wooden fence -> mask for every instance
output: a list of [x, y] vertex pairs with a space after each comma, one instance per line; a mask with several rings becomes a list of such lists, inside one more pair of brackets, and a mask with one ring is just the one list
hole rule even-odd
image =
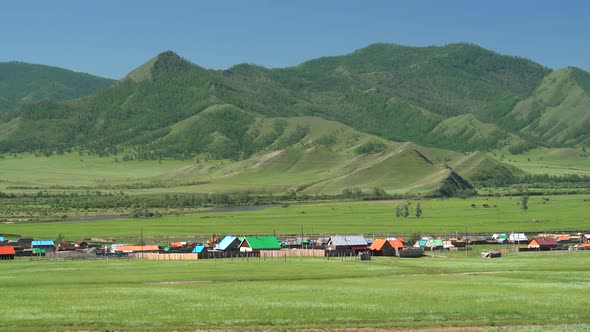
[[179, 253], [169, 254], [149, 253], [136, 253], [135, 258], [151, 260], [198, 260], [198, 253]]
[[260, 257], [325, 257], [325, 250], [317, 249], [283, 249], [279, 250], [260, 250]]

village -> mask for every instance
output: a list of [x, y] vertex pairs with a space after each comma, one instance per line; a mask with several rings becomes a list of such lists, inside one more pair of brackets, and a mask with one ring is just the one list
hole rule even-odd
[[374, 256], [422, 257], [428, 252], [457, 251], [473, 250], [479, 245], [496, 245], [493, 250], [482, 251], [482, 257], [499, 257], [503, 252], [566, 250], [590, 250], [590, 234], [562, 234], [540, 233], [536, 234], [514, 233], [506, 234], [502, 233], [489, 236], [425, 237], [420, 237], [413, 241], [408, 241], [403, 237], [366, 237], [362, 235], [338, 235], [317, 237], [291, 236], [237, 236], [227, 235], [221, 238], [214, 234], [207, 240], [202, 242], [192, 241], [177, 241], [164, 244], [139, 244], [111, 243], [103, 239], [90, 238], [74, 242], [46, 240], [36, 240], [29, 238], [21, 238], [17, 240], [8, 240], [0, 235], [0, 260], [12, 260], [16, 257], [77, 258], [98, 258], [121, 257], [154, 260], [189, 260], [215, 258], [264, 257], [349, 257], [367, 260]]

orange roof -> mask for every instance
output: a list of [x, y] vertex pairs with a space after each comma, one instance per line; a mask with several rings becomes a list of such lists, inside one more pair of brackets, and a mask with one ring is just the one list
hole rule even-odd
[[172, 242], [171, 244], [170, 242], [170, 247], [180, 247], [184, 246], [182, 244], [182, 242]]
[[407, 242], [406, 241], [403, 237], [400, 237], [396, 238], [396, 239], [403, 243], [403, 242]]
[[369, 248], [371, 250], [381, 250], [386, 241], [385, 239], [376, 239], [371, 245]]
[[12, 246], [0, 246], [0, 255], [14, 255], [15, 253], [14, 247]]
[[158, 251], [159, 247], [156, 245], [147, 245], [143, 246], [118, 246], [116, 247], [116, 251], [127, 252], [132, 252], [151, 251]]
[[400, 238], [398, 238], [394, 240], [389, 240], [389, 242], [393, 248], [403, 248], [404, 246], [402, 242], [403, 240], [404, 239], [400, 240]]
[[585, 243], [580, 246], [584, 247], [590, 247], [590, 243]]

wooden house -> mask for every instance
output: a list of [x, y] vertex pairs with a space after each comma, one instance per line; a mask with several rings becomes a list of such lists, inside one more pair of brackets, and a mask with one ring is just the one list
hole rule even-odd
[[355, 255], [361, 252], [367, 251], [369, 249], [368, 244], [364, 237], [360, 235], [349, 235], [347, 236], [335, 236], [331, 237], [326, 246], [327, 254], [346, 255]]
[[550, 250], [558, 247], [559, 245], [556, 239], [551, 237], [536, 237], [538, 238], [534, 238], [529, 242], [528, 247], [529, 249], [546, 250]]
[[281, 250], [281, 244], [276, 237], [272, 236], [255, 236], [253, 237], [245, 237], [241, 242], [239, 246], [240, 252], [258, 252], [261, 250]]
[[15, 255], [15, 251], [13, 246], [0, 246], [0, 260], [13, 260]]
[[385, 239], [378, 239], [374, 240], [369, 248], [370, 251], [373, 256], [396, 256], [396, 249], [392, 246], [390, 242]]

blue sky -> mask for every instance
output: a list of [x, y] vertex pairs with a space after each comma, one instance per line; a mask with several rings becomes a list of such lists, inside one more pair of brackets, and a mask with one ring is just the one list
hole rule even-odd
[[534, 1], [530, 0], [458, 1], [350, 1], [346, 0], [282, 1], [153, 1], [149, 0], [53, 1], [6, 0], [0, 3], [0, 61], [14, 60], [52, 65], [113, 78], [119, 78], [161, 52], [170, 49], [189, 60], [206, 68], [223, 69], [245, 62], [271, 67], [291, 66], [319, 56], [346, 54], [375, 42], [384, 42], [415, 46], [440, 45], [457, 42], [471, 42], [504, 54], [522, 56], [552, 68], [576, 66], [590, 71], [590, 1]]

